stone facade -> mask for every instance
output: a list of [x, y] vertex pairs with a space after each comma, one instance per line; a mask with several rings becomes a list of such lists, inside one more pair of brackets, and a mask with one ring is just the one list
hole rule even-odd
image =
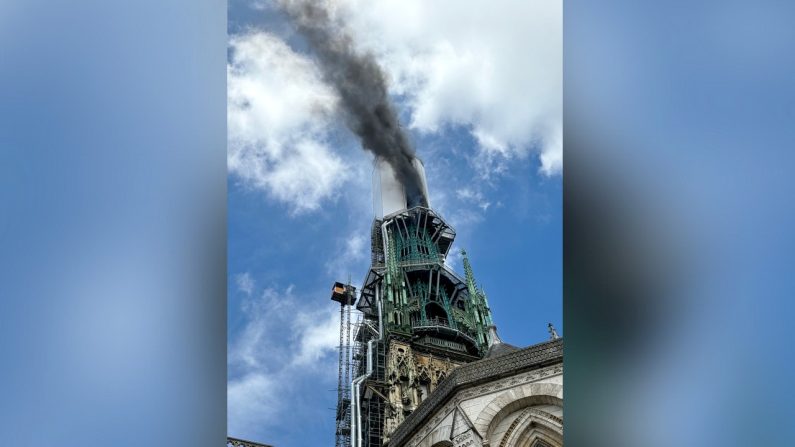
[[467, 447], [506, 447], [510, 446], [531, 447], [558, 447], [563, 445], [563, 380], [562, 339], [556, 339], [493, 358], [489, 358], [457, 368], [397, 429], [389, 443], [388, 447], [437, 447], [444, 446]]
[[403, 421], [407, 415], [414, 411], [420, 403], [428, 397], [448, 375], [455, 368], [462, 364], [447, 357], [437, 357], [430, 353], [426, 353], [413, 350], [410, 343], [403, 343], [393, 340], [390, 344], [387, 359], [388, 402], [385, 414], [385, 436], [389, 436]]

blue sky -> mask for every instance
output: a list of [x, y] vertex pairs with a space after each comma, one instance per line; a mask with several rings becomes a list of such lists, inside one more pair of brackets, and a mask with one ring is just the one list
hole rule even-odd
[[[330, 284], [339, 279], [361, 283], [369, 263], [368, 232], [373, 217], [371, 191], [372, 158], [338, 120], [335, 92], [324, 83], [310, 54], [271, 2], [229, 1], [228, 112], [228, 434], [280, 446], [329, 445], [333, 440], [339, 307], [329, 300]], [[552, 321], [562, 334], [562, 162], [560, 128], [560, 5], [538, 4], [507, 5], [485, 12], [475, 3], [433, 4], [387, 1], [364, 8], [356, 1], [339, 1], [337, 13], [361, 49], [372, 52], [382, 64], [403, 123], [425, 163], [431, 204], [458, 231], [454, 249], [467, 249], [476, 277], [487, 292], [502, 339], [520, 347], [548, 339], [546, 323]], [[449, 260], [457, 271], [463, 272], [457, 254]]]

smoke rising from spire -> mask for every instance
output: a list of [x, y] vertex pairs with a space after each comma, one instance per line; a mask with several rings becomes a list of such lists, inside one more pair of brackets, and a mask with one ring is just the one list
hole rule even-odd
[[331, 2], [304, 0], [279, 0], [280, 4], [300, 33], [307, 41], [317, 56], [325, 80], [334, 87], [339, 95], [347, 126], [360, 138], [363, 148], [386, 160], [392, 167], [405, 189], [409, 207], [417, 205], [427, 206], [427, 199], [424, 195], [420, 175], [412, 164], [415, 152], [406, 134], [399, 124], [398, 116], [389, 98], [385, 76], [372, 54], [357, 52], [349, 35], [333, 20], [329, 9]]

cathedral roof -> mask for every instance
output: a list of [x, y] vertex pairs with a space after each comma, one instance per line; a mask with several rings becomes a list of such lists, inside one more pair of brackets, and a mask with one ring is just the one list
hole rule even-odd
[[[397, 427], [389, 442], [388, 446], [402, 446], [414, 432], [418, 430], [423, 422], [460, 390], [517, 374], [524, 371], [535, 369], [557, 363], [563, 363], [563, 338], [558, 338], [520, 349], [504, 343], [493, 343], [491, 348], [495, 348], [495, 358], [486, 358], [455, 368], [445, 380]], [[505, 346], [497, 348], [500, 344]]]
[[497, 357], [516, 351], [520, 350], [521, 348], [515, 346], [504, 342], [498, 342], [500, 343], [495, 343], [490, 346], [484, 358], [490, 359]]
[[518, 350], [521, 348], [506, 343], [502, 341], [497, 332], [496, 326], [492, 324], [488, 327], [489, 333], [488, 332], [489, 347], [484, 357], [487, 359], [492, 359]]
[[239, 438], [227, 437], [227, 447], [272, 447], [272, 446], [251, 441], [244, 440]]

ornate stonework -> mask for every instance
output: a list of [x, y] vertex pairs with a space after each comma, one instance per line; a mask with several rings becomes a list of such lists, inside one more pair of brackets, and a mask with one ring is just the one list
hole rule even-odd
[[437, 385], [435, 392], [412, 413], [395, 431], [388, 445], [392, 447], [417, 447], [462, 446], [466, 447], [533, 445], [555, 447], [562, 446], [563, 423], [562, 412], [562, 372], [562, 339], [556, 339], [492, 359], [486, 359], [465, 365], [453, 370], [447, 380]]
[[385, 439], [387, 439], [404, 420], [406, 416], [415, 410], [419, 404], [429, 396], [454, 368], [462, 364], [445, 357], [437, 357], [432, 354], [414, 351], [410, 344], [393, 340], [390, 344], [387, 357], [387, 375], [386, 379], [388, 386], [388, 402], [385, 412]]

